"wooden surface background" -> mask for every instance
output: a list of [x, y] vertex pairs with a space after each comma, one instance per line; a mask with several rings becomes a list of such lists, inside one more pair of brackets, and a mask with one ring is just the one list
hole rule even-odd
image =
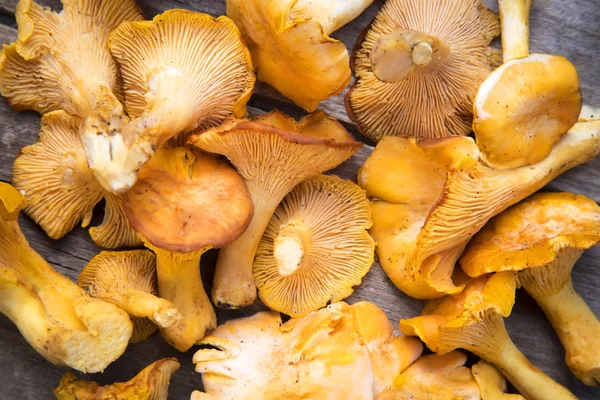
[[[600, 105], [600, 0], [535, 0], [531, 16], [531, 48], [533, 52], [556, 53], [565, 56], [578, 67], [585, 103]], [[536, 304], [523, 291], [519, 291], [513, 314], [507, 319], [507, 326], [513, 340], [531, 361], [582, 399], [600, 399], [600, 388], [586, 387], [570, 374], [564, 363], [563, 350], [557, 337]], [[0, 400], [25, 399], [51, 399], [53, 389], [67, 369], [54, 366], [47, 362], [30, 347], [7, 318], [0, 315]], [[188, 399], [192, 390], [201, 387], [200, 375], [194, 372], [191, 360], [194, 349], [185, 354], [179, 353], [164, 343], [156, 333], [146, 342], [130, 346], [125, 354], [102, 374], [84, 376], [102, 383], [128, 380], [149, 363], [166, 356], [177, 356], [183, 367], [173, 377], [169, 399]], [[21, 217], [21, 226], [33, 247], [60, 272], [75, 280], [80, 270], [99, 251], [82, 228], [78, 228], [59, 241], [50, 240], [28, 217]], [[32, 112], [13, 113], [4, 99], [0, 99], [0, 181], [11, 182], [11, 163], [21, 147], [35, 142], [39, 125], [39, 116]], [[399, 320], [420, 314], [421, 302], [407, 297], [396, 289], [387, 278], [377, 263], [348, 301], [369, 300], [384, 309], [396, 327]], [[597, 315], [600, 311], [599, 287], [600, 283], [600, 246], [585, 253], [573, 272], [574, 284]], [[550, 184], [549, 189], [582, 193], [600, 202], [600, 160], [598, 159], [565, 174]], [[147, 18], [168, 9], [184, 8], [208, 13], [215, 16], [225, 14], [225, 0], [138, 0]], [[270, 88], [259, 84], [249, 104], [250, 114], [264, 113], [277, 108], [297, 117], [304, 113]], [[384, 1], [376, 0], [372, 6], [356, 20], [333, 35], [352, 49], [359, 34], [373, 18]], [[7, 43], [17, 38], [14, 11], [17, 0], [0, 0], [0, 42]], [[344, 111], [343, 94], [322, 103], [321, 108], [343, 121], [351, 132], [362, 139]], [[354, 181], [359, 166], [372, 150], [368, 145], [362, 151], [334, 172]], [[256, 304], [240, 311], [217, 311], [219, 323], [265, 309], [262, 305]], [[202, 274], [209, 294], [216, 252], [211, 252], [204, 258]], [[41, 3], [60, 10], [59, 0], [46, 0]], [[489, 7], [496, 9], [495, 1], [486, 0]]]

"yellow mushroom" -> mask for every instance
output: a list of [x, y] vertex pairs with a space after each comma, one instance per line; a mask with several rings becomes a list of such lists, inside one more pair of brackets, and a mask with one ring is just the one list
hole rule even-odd
[[[411, 338], [395, 337], [392, 327], [384, 313], [375, 306], [365, 302], [350, 306], [340, 302], [298, 319], [291, 319], [283, 324], [279, 314], [274, 312], [262, 312], [251, 317], [225, 322], [201, 343], [213, 347], [200, 350], [194, 355], [193, 361], [196, 365], [196, 371], [202, 373], [203, 385], [207, 393], [216, 399], [279, 399], [284, 398], [341, 399], [373, 399], [388, 387], [396, 376], [418, 358], [422, 350], [420, 342]], [[194, 392], [192, 399], [207, 398], [205, 394]]]
[[254, 215], [249, 227], [237, 240], [220, 250], [212, 293], [213, 303], [222, 308], [239, 308], [250, 304], [256, 299], [256, 288], [252, 271], [252, 264], [261, 238], [281, 200], [299, 183], [313, 176], [336, 167], [355, 153], [363, 145], [353, 138], [338, 121], [319, 112], [313, 113], [297, 122], [277, 110], [253, 120], [231, 120], [218, 127], [191, 137], [190, 142], [203, 150], [224, 155], [231, 161], [245, 180], [254, 202]]
[[139, 179], [135, 186], [123, 196], [125, 212], [132, 225], [141, 235], [146, 246], [156, 253], [159, 296], [173, 303], [183, 317], [167, 328], [161, 328], [161, 334], [168, 343], [180, 351], [185, 351], [202, 339], [207, 331], [216, 327], [215, 312], [204, 290], [200, 275], [200, 260], [203, 253], [212, 248], [217, 248], [229, 243], [241, 235], [249, 224], [253, 209], [251, 197], [242, 178], [225, 162], [207, 154], [180, 147], [169, 149], [159, 149], [156, 154], [139, 172]]
[[346, 103], [349, 114], [363, 134], [374, 140], [379, 140], [386, 135], [434, 138], [456, 135], [468, 135], [471, 130], [473, 101], [480, 85], [492, 71], [491, 65], [494, 53], [487, 45], [501, 32], [497, 16], [479, 0], [438, 1], [434, 3], [423, 0], [387, 0], [359, 44], [353, 59], [353, 69], [357, 79], [356, 84], [346, 96]]
[[104, 218], [100, 226], [90, 228], [89, 234], [98, 246], [106, 248], [133, 247], [142, 243], [124, 215], [121, 198], [103, 189], [88, 166], [84, 151], [77, 133], [80, 120], [62, 111], [54, 111], [46, 114], [42, 117], [38, 143], [23, 148], [15, 160], [13, 167], [13, 184], [27, 199], [26, 213], [53, 239], [60, 239], [74, 228], [81, 221], [82, 227], [87, 227], [91, 220], [94, 207], [104, 198], [105, 204]]
[[268, 307], [294, 317], [300, 317], [325, 306], [329, 302], [337, 302], [349, 296], [353, 291], [353, 286], [358, 285], [369, 270], [374, 260], [374, 243], [367, 230], [372, 225], [368, 202], [364, 191], [353, 183], [334, 176], [316, 175], [295, 187], [281, 202], [264, 233], [257, 250], [253, 270], [259, 297]]
[[95, 381], [77, 381], [75, 374], [69, 373], [64, 375], [58, 387], [54, 389], [54, 394], [58, 400], [89, 400], [104, 399], [125, 400], [129, 399], [142, 400], [167, 400], [170, 381], [172, 375], [181, 367], [176, 358], [166, 358], [154, 362], [145, 368], [133, 378], [126, 382], [119, 382], [103, 386], [98, 385]]
[[113, 252], [103, 251], [90, 261], [79, 275], [78, 284], [85, 289], [94, 297], [109, 301], [128, 313], [132, 318], [134, 326], [131, 342], [136, 343], [144, 340], [151, 334], [156, 331], [156, 325], [167, 328], [183, 317], [171, 302], [157, 297], [158, 291], [156, 281], [156, 257], [152, 252], [145, 250], [135, 250], [133, 251]]
[[345, 44], [328, 36], [356, 17], [371, 4], [373, 0], [331, 0], [326, 2], [307, 0], [227, 0], [227, 14], [239, 27], [250, 50], [259, 80], [267, 83], [301, 107], [309, 111], [314, 111], [321, 101], [338, 94], [347, 86], [351, 78], [348, 53]]
[[500, 272], [465, 281], [465, 289], [460, 294], [428, 301], [420, 317], [400, 321], [400, 330], [406, 335], [419, 336], [431, 350], [442, 355], [458, 348], [468, 350], [495, 365], [519, 391], [527, 400], [566, 399], [577, 399], [568, 390], [554, 381], [529, 362], [513, 343], [506, 330], [503, 318], [510, 315], [514, 303], [517, 280], [514, 272]]
[[482, 84], [475, 99], [473, 129], [484, 160], [487, 164], [496, 168], [509, 169], [534, 164], [541, 161], [550, 154], [553, 148], [577, 121], [582, 105], [578, 74], [574, 66], [562, 56], [539, 54], [529, 54], [529, 13], [532, 0], [500, 0], [499, 5], [502, 28], [502, 40], [504, 64], [494, 71]]
[[465, 366], [467, 359], [466, 355], [458, 351], [453, 351], [442, 355], [433, 354], [420, 357], [396, 378], [390, 390], [379, 396], [376, 400], [397, 400], [416, 399], [439, 400], [480, 400], [480, 391], [469, 368]]
[[493, 365], [481, 359], [478, 363], [472, 366], [472, 372], [480, 391], [481, 400], [526, 400], [523, 396], [516, 394], [509, 394], [505, 393], [507, 389], [506, 379], [504, 377]]
[[398, 288], [416, 298], [429, 299], [460, 292], [462, 287], [453, 283], [452, 276], [456, 262], [470, 238], [480, 230], [489, 219], [538, 190], [557, 176], [575, 166], [590, 160], [600, 152], [600, 121], [577, 123], [544, 160], [533, 165], [509, 170], [494, 169], [480, 164], [478, 151], [471, 138], [457, 137], [423, 142], [418, 145], [410, 139], [394, 137], [382, 140], [359, 172], [358, 182], [373, 199], [371, 206], [373, 225], [370, 233], [378, 244], [377, 251], [382, 266]]
[[572, 372], [587, 385], [597, 385], [600, 381], [600, 322], [581, 297], [574, 289], [571, 280], [571, 270], [584, 251], [600, 242], [600, 207], [593, 201], [583, 196], [569, 193], [539, 193], [512, 207], [490, 221], [472, 240], [460, 260], [463, 270], [472, 277], [495, 271], [520, 271], [519, 278], [521, 285], [537, 301], [556, 330], [566, 351], [565, 359]]
[[67, 278], [56, 271], [36, 252], [30, 247], [19, 227], [17, 220], [19, 212], [26, 204], [25, 198], [13, 187], [5, 183], [0, 183], [0, 272], [0, 312], [13, 321], [23, 336], [38, 353], [53, 364], [67, 366], [85, 372], [100, 372], [124, 353], [131, 336], [133, 327], [128, 315], [116, 306], [103, 300], [90, 297], [85, 291]]

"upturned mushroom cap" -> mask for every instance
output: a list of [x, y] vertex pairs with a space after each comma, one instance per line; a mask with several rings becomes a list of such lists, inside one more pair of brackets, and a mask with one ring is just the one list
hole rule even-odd
[[357, 48], [353, 60], [353, 69], [358, 81], [345, 98], [349, 115], [357, 124], [362, 133], [374, 140], [379, 140], [386, 135], [434, 138], [456, 135], [467, 135], [471, 130], [472, 103], [480, 85], [491, 72], [489, 42], [500, 33], [497, 17], [478, 0], [465, 0], [453, 2], [438, 2], [434, 7], [424, 0], [390, 0], [385, 3]]
[[553, 147], [577, 121], [582, 105], [578, 74], [574, 66], [563, 57], [543, 54], [529, 54], [529, 13], [532, 0], [500, 0], [499, 5], [502, 27], [502, 42], [504, 58], [504, 64], [495, 70], [482, 84], [475, 99], [473, 129], [484, 160], [487, 164], [496, 168], [509, 169], [533, 164], [542, 160], [549, 155]]
[[260, 299], [272, 309], [294, 317], [300, 317], [325, 306], [329, 301], [338, 302], [351, 294], [354, 286], [359, 284], [374, 262], [374, 242], [367, 232], [372, 223], [367, 199], [364, 192], [355, 184], [335, 176], [317, 175], [299, 184], [284, 199], [275, 212], [259, 244], [253, 266], [253, 271]]
[[256, 296], [252, 265], [258, 244], [278, 204], [298, 183], [337, 166], [354, 154], [363, 145], [352, 137], [339, 122], [321, 112], [313, 113], [297, 122], [277, 110], [253, 120], [230, 120], [218, 127], [191, 137], [189, 142], [206, 151], [225, 155], [233, 164], [245, 180], [253, 200], [255, 209], [252, 221], [243, 235], [220, 251], [213, 289], [213, 300], [219, 307], [235, 308], [251, 304]]
[[386, 392], [377, 398], [377, 400], [393, 400], [416, 399], [441, 400], [480, 400], [480, 391], [469, 368], [465, 366], [467, 358], [464, 353], [455, 351], [442, 355], [434, 354], [423, 356], [418, 359], [395, 379], [390, 391]]
[[[349, 306], [345, 303], [334, 303], [328, 307], [298, 319], [292, 319], [282, 324], [280, 314], [272, 312], [262, 312], [251, 317], [226, 322], [203, 340], [202, 344], [214, 347], [200, 350], [195, 354], [193, 360], [196, 365], [196, 371], [202, 373], [203, 384], [207, 393], [217, 398], [256, 399], [273, 399], [285, 397], [301, 398], [372, 399], [392, 383], [393, 375], [390, 370], [396, 374], [407, 367], [420, 353], [420, 345], [413, 341], [407, 341], [402, 345], [393, 344], [393, 336], [389, 322], [375, 306], [364, 303]], [[388, 361], [387, 369], [372, 366], [371, 360], [376, 361], [380, 357]], [[419, 350], [415, 356], [415, 344]], [[398, 352], [395, 358], [390, 354]], [[383, 376], [377, 375], [383, 371]]]
[[319, 103], [331, 96], [339, 94], [350, 82], [351, 76], [348, 51], [343, 43], [328, 36], [331, 32], [357, 16], [370, 4], [373, 0], [335, 0], [327, 2], [318, 2], [302, 0], [227, 0], [227, 14], [239, 27], [252, 54], [253, 61], [258, 73], [258, 79], [271, 85], [281, 93], [308, 111], [314, 111]]
[[[566, 247], [584, 251], [600, 242], [600, 207], [593, 201], [583, 196], [570, 193], [538, 193], [507, 210], [491, 220], [470, 242], [460, 260], [461, 267], [469, 275], [474, 277], [497, 271], [516, 271], [549, 265]], [[556, 282], [561, 288], [563, 282]], [[570, 268], [566, 275], [570, 276]]]
[[24, 194], [28, 202], [25, 212], [53, 239], [59, 239], [72, 230], [81, 221], [83, 227], [87, 227], [92, 217], [93, 209], [100, 200], [105, 199], [105, 208], [104, 219], [101, 225], [90, 229], [90, 235], [96, 244], [105, 248], [132, 247], [141, 243], [135, 232], [129, 224], [123, 213], [121, 199], [105, 191], [97, 181], [88, 165], [84, 151], [77, 133], [80, 119], [69, 115], [62, 110], [45, 114], [42, 118], [38, 142], [21, 150], [13, 165], [13, 182], [16, 188]]
[[64, 375], [58, 387], [54, 389], [54, 394], [58, 400], [81, 400], [104, 399], [125, 399], [148, 400], [167, 400], [168, 396], [168, 392], [171, 376], [179, 369], [180, 365], [176, 358], [166, 358], [154, 362], [145, 368], [133, 378], [126, 382], [119, 382], [103, 386], [98, 385], [96, 382], [90, 381], [76, 380], [76, 376], [72, 373], [68, 373]]
[[506, 380], [502, 374], [491, 364], [481, 359], [478, 363], [472, 366], [472, 374], [479, 388], [481, 400], [526, 400], [523, 396], [516, 394], [507, 394], [507, 385]]
[[79, 275], [78, 284], [85, 289], [94, 297], [114, 303], [130, 315], [134, 324], [134, 331], [130, 342], [135, 343], [144, 340], [156, 330], [156, 325], [167, 328], [183, 317], [170, 301], [158, 298], [158, 290], [156, 280], [156, 257], [152, 252], [145, 250], [135, 250], [120, 252], [101, 252], [90, 261]]
[[62, 12], [56, 13], [30, 0], [20, 0], [17, 7], [18, 38], [16, 42], [4, 47], [0, 57], [0, 91], [15, 110], [35, 110], [41, 113], [58, 110], [64, 110], [72, 115], [83, 117], [96, 108], [102, 108], [109, 115], [122, 115], [122, 107], [117, 99], [121, 91], [116, 63], [110, 55], [106, 42], [110, 31], [125, 21], [142, 20], [143, 16], [134, 1], [109, 0], [100, 2], [91, 0], [65, 0]]

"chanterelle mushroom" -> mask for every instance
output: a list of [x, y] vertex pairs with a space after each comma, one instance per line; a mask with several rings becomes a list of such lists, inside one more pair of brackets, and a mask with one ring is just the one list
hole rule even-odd
[[600, 242], [600, 207], [593, 201], [583, 196], [567, 193], [539, 193], [512, 207], [490, 221], [471, 241], [460, 261], [463, 270], [472, 277], [495, 271], [513, 270], [520, 271], [519, 278], [521, 284], [542, 308], [558, 334], [566, 351], [565, 359], [572, 372], [587, 385], [597, 385], [600, 381], [600, 323], [583, 299], [575, 292], [571, 279], [571, 271], [583, 251]]
[[506, 379], [504, 377], [493, 365], [481, 359], [478, 363], [472, 366], [472, 372], [480, 391], [481, 400], [526, 400], [523, 396], [515, 394], [509, 394], [505, 393], [507, 389]]
[[206, 151], [224, 155], [233, 163], [246, 182], [254, 203], [254, 215], [249, 227], [237, 240], [220, 250], [212, 293], [213, 300], [218, 307], [235, 308], [251, 304], [256, 299], [256, 290], [252, 269], [253, 260], [261, 238], [275, 210], [283, 198], [299, 183], [313, 176], [337, 166], [354, 154], [363, 145], [353, 138], [338, 121], [319, 112], [313, 113], [297, 122], [277, 110], [252, 120], [230, 120], [218, 127], [192, 137], [190, 142]]
[[93, 172], [88, 166], [86, 157], [78, 134], [79, 118], [73, 117], [63, 111], [54, 111], [46, 114], [42, 117], [38, 143], [23, 148], [15, 160], [13, 167], [13, 184], [27, 199], [26, 213], [53, 239], [60, 239], [69, 232], [80, 222], [85, 228], [90, 222], [93, 210], [97, 203], [104, 198], [105, 202], [105, 212], [102, 224], [89, 230], [89, 234], [98, 246], [106, 248], [132, 247], [141, 244], [136, 232], [132, 229], [124, 214], [120, 197], [112, 194], [103, 189], [94, 176]]
[[17, 219], [20, 210], [25, 206], [26, 200], [16, 189], [5, 183], [0, 183], [0, 267], [0, 312], [13, 321], [23, 336], [38, 353], [53, 364], [68, 366], [83, 372], [100, 372], [124, 353], [131, 336], [133, 327], [128, 315], [116, 306], [103, 300], [90, 297], [85, 291], [67, 278], [56, 271], [36, 252], [31, 248], [20, 230]]
[[412, 136], [434, 138], [455, 135], [466, 135], [471, 131], [472, 104], [479, 86], [492, 71], [489, 44], [500, 32], [497, 16], [479, 0], [436, 1], [414, 0], [387, 0], [358, 47], [353, 60], [353, 69], [358, 81], [345, 98], [349, 114], [364, 134], [376, 141], [387, 135]]
[[447, 400], [480, 400], [480, 392], [470, 369], [464, 365], [467, 360], [466, 354], [457, 351], [453, 351], [443, 355], [431, 354], [419, 358], [395, 379], [389, 391], [383, 393], [377, 400], [403, 400], [408, 399]]
[[168, 328], [162, 328], [161, 333], [167, 342], [180, 351], [185, 351], [202, 339], [207, 331], [217, 326], [215, 312], [204, 290], [200, 275], [200, 259], [202, 254], [213, 247], [217, 248], [231, 242], [244, 232], [250, 221], [253, 209], [252, 200], [242, 178], [225, 162], [205, 153], [180, 147], [170, 149], [162, 148], [139, 172], [139, 179], [135, 186], [123, 196], [125, 211], [132, 225], [141, 235], [146, 246], [156, 252], [159, 293], [161, 297], [172, 302], [183, 317]]
[[349, 296], [369, 270], [374, 260], [374, 243], [367, 231], [372, 223], [367, 199], [364, 191], [353, 183], [334, 176], [318, 175], [299, 184], [284, 199], [275, 212], [259, 244], [254, 262], [253, 271], [260, 299], [270, 308], [294, 317], [300, 317], [325, 306], [329, 302], [337, 302]]
[[227, 15], [235, 21], [249, 46], [258, 75], [258, 79], [267, 83], [308, 111], [314, 111], [319, 103], [331, 96], [339, 94], [350, 82], [351, 74], [347, 49], [343, 43], [327, 36], [355, 18], [371, 4], [373, 0], [334, 0], [324, 1], [302, 0], [227, 0]]
[[101, 386], [92, 381], [77, 381], [75, 374], [69, 373], [64, 375], [58, 387], [54, 389], [54, 394], [58, 400], [94, 400], [98, 399], [131, 400], [167, 400], [170, 381], [172, 375], [179, 369], [180, 365], [176, 358], [166, 358], [154, 362], [145, 368], [133, 378], [126, 382], [119, 382], [112, 384]]
[[487, 164], [497, 168], [515, 168], [537, 163], [549, 155], [553, 147], [577, 121], [582, 105], [578, 74], [574, 66], [563, 57], [543, 54], [529, 54], [529, 12], [532, 0], [500, 0], [499, 5], [502, 27], [502, 40], [504, 64], [493, 72], [480, 87], [475, 99], [473, 129], [484, 160]]
[[[392, 327], [384, 313], [374, 305], [367, 303], [360, 303], [350, 306], [345, 303], [334, 303], [328, 307], [301, 318], [282, 323], [279, 313], [263, 312], [250, 317], [226, 322], [204, 339], [202, 343], [217, 349], [200, 349], [193, 358], [197, 371], [201, 373], [205, 391], [215, 399], [279, 399], [283, 398], [340, 399], [373, 399], [391, 385], [394, 378], [420, 356], [422, 349], [420, 342], [407, 337], [395, 337]], [[200, 392], [194, 392], [191, 399], [202, 399]]]
[[371, 204], [373, 227], [370, 231], [378, 245], [377, 251], [383, 268], [398, 287], [413, 297], [428, 299], [460, 292], [461, 287], [454, 285], [451, 279], [455, 264], [470, 238], [480, 230], [490, 218], [538, 190], [554, 178], [569, 169], [593, 158], [600, 152], [600, 121], [577, 123], [544, 160], [532, 165], [509, 170], [500, 170], [487, 167], [480, 163], [478, 150], [470, 138], [460, 137], [426, 141], [418, 145], [411, 139], [393, 137], [382, 140], [359, 172], [359, 183], [374, 200]]
[[156, 330], [156, 325], [166, 329], [180, 319], [181, 315], [171, 302], [157, 297], [158, 291], [156, 281], [156, 257], [152, 252], [145, 250], [133, 250], [135, 251], [112, 252], [106, 251], [99, 254], [90, 261], [79, 275], [78, 284], [85, 289], [94, 297], [103, 299], [117, 305], [131, 316], [134, 324], [134, 331], [130, 341], [134, 343], [144, 340]]
[[419, 336], [432, 351], [443, 354], [459, 348], [468, 350], [497, 366], [503, 374], [519, 391], [527, 400], [568, 399], [577, 399], [568, 390], [554, 381], [529, 362], [513, 343], [506, 330], [503, 317], [509, 316], [513, 307], [517, 282], [515, 272], [501, 272], [466, 281], [465, 289], [460, 294], [433, 300], [427, 302], [421, 316], [400, 321], [400, 329], [404, 334]]

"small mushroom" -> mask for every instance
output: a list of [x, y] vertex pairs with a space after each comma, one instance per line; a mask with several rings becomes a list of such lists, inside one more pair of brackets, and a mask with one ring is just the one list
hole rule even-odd
[[463, 270], [472, 277], [495, 271], [520, 271], [519, 280], [524, 289], [536, 300], [554, 327], [566, 351], [565, 359], [572, 372], [587, 385], [597, 386], [600, 381], [600, 322], [581, 297], [574, 289], [571, 280], [571, 271], [583, 252], [600, 242], [600, 207], [593, 201], [583, 196], [569, 193], [539, 193], [512, 207], [490, 221], [472, 240], [460, 260]]
[[480, 392], [470, 369], [464, 365], [468, 359], [464, 353], [457, 351], [452, 351], [443, 355], [431, 354], [419, 358], [396, 378], [390, 390], [379, 396], [376, 400], [395, 400], [416, 399], [439, 400], [480, 400]]
[[162, 337], [177, 350], [186, 351], [204, 337], [206, 331], [216, 328], [215, 312], [204, 290], [200, 274], [200, 260], [203, 253], [214, 247], [220, 247], [232, 241], [244, 232], [250, 221], [253, 209], [250, 195], [242, 178], [225, 162], [207, 154], [184, 148], [161, 148], [151, 160], [140, 169], [138, 182], [123, 198], [126, 214], [132, 225], [140, 234], [146, 246], [156, 253], [159, 296], [171, 302], [184, 317], [167, 328], [161, 328]]
[[349, 296], [369, 270], [374, 261], [374, 243], [367, 231], [372, 223], [366, 193], [353, 183], [334, 176], [316, 175], [298, 185], [283, 199], [272, 218], [259, 244], [253, 266], [253, 270], [259, 297], [269, 308], [294, 317], [300, 317], [325, 306], [330, 302], [337, 302]]
[[[203, 340], [202, 344], [210, 347], [197, 351], [193, 358], [197, 372], [202, 373], [203, 386], [207, 393], [217, 398], [234, 398], [239, 400], [292, 398], [303, 399], [374, 399], [391, 384], [394, 378], [421, 355], [422, 345], [413, 338], [396, 337], [389, 321], [383, 312], [374, 305], [363, 302], [351, 306], [341, 301], [301, 318], [282, 322], [280, 314], [273, 312], [261, 312], [251, 317], [228, 321]], [[201, 399], [207, 397], [200, 392], [194, 392], [192, 399]]]
[[509, 169], [538, 163], [550, 154], [553, 148], [577, 121], [582, 105], [578, 74], [574, 66], [562, 56], [539, 54], [529, 54], [529, 13], [532, 0], [500, 0], [499, 5], [502, 28], [502, 40], [504, 64], [494, 71], [481, 85], [475, 99], [473, 129], [484, 160], [487, 164], [496, 168]]
[[554, 381], [528, 361], [511, 340], [505, 327], [503, 318], [509, 316], [514, 304], [517, 279], [514, 272], [500, 272], [474, 279], [462, 278], [466, 288], [459, 294], [428, 301], [420, 317], [400, 321], [400, 330], [406, 335], [419, 336], [433, 352], [445, 354], [459, 348], [468, 350], [496, 366], [527, 400], [566, 399], [577, 399], [568, 390]]
[[181, 367], [176, 358], [166, 358], [154, 362], [145, 368], [129, 381], [125, 382], [119, 382], [103, 386], [98, 385], [96, 382], [90, 381], [76, 380], [76, 376], [72, 373], [68, 373], [63, 376], [58, 387], [54, 389], [54, 394], [58, 400], [85, 400], [108, 399], [162, 400], [167, 400], [171, 376]]
[[331, 0], [326, 2], [307, 0], [227, 0], [227, 14], [239, 27], [252, 54], [254, 64], [257, 70], [259, 80], [267, 83], [301, 107], [309, 111], [314, 111], [321, 101], [338, 94], [347, 86], [351, 78], [348, 51], [343, 43], [330, 37], [330, 34], [356, 17], [371, 4], [373, 0]]
[[297, 184], [315, 175], [333, 168], [352, 156], [363, 145], [353, 138], [338, 121], [320, 112], [313, 113], [297, 122], [277, 110], [253, 120], [230, 120], [218, 127], [191, 137], [190, 142], [203, 150], [224, 155], [231, 161], [245, 180], [254, 202], [254, 215], [248, 229], [236, 240], [219, 251], [212, 293], [213, 302], [219, 307], [236, 308], [251, 304], [256, 298], [256, 288], [252, 271], [253, 261], [262, 236], [280, 202]]
[[479, 388], [480, 392], [481, 400], [526, 400], [523, 396], [516, 394], [507, 394], [507, 385], [506, 380], [502, 374], [491, 364], [481, 359], [478, 363], [472, 366], [472, 373]]
[[46, 114], [42, 117], [38, 143], [23, 148], [15, 160], [13, 167], [13, 185], [24, 194], [28, 203], [25, 211], [52, 239], [60, 239], [74, 228], [81, 221], [83, 228], [89, 225], [94, 207], [104, 198], [105, 202], [104, 219], [100, 225], [89, 230], [90, 235], [98, 246], [106, 248], [133, 247], [142, 243], [123, 213], [121, 198], [104, 190], [94, 176], [93, 172], [88, 166], [84, 150], [78, 135], [79, 118], [73, 117], [62, 111], [55, 111]]
[[397, 287], [416, 298], [430, 299], [460, 292], [463, 288], [453, 283], [452, 276], [455, 265], [470, 238], [474, 235], [494, 216], [540, 189], [557, 176], [575, 166], [590, 160], [600, 152], [600, 120], [577, 123], [544, 160], [533, 165], [509, 170], [494, 169], [481, 164], [478, 151], [471, 138], [459, 137], [427, 141], [418, 145], [408, 139], [395, 137], [382, 140], [359, 172], [359, 183], [373, 200], [371, 206], [373, 224], [370, 233], [378, 244], [377, 251], [381, 264]]
[[501, 32], [497, 16], [479, 0], [438, 1], [433, 5], [425, 0], [387, 0], [359, 44], [353, 58], [353, 69], [357, 79], [356, 84], [346, 96], [347, 111], [363, 134], [376, 141], [386, 135], [436, 138], [454, 135], [468, 135], [471, 130], [473, 101], [480, 85], [492, 71], [491, 65], [494, 53], [487, 45]]
[[166, 329], [181, 318], [180, 314], [171, 302], [157, 297], [158, 292], [156, 281], [156, 257], [152, 252], [145, 250], [135, 250], [133, 251], [113, 252], [105, 251], [100, 253], [90, 261], [79, 275], [78, 284], [94, 297], [109, 301], [128, 313], [132, 318], [134, 329], [130, 343], [136, 343], [144, 340], [156, 330], [156, 325]]

